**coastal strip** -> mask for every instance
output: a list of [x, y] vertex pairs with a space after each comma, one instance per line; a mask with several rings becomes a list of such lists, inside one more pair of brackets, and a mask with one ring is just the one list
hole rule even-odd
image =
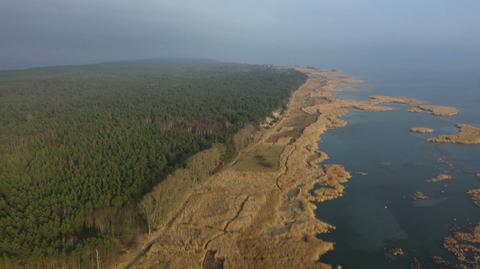
[[367, 100], [356, 100], [340, 98], [336, 93], [357, 88], [362, 81], [334, 71], [296, 67], [298, 71], [306, 73], [308, 80], [291, 95], [287, 108], [269, 119], [253, 137], [253, 142], [238, 153], [235, 159], [186, 192], [168, 212], [141, 247], [120, 257], [114, 268], [332, 268], [320, 260], [323, 254], [334, 249], [334, 243], [322, 240], [317, 235], [333, 231], [335, 227], [318, 219], [315, 214], [316, 204], [341, 197], [345, 192], [345, 185], [352, 176], [341, 164], [323, 165], [329, 155], [318, 148], [318, 141], [328, 129], [345, 127], [348, 123], [342, 119], [351, 109], [376, 112], [389, 111], [393, 108], [384, 105], [390, 103], [402, 103], [413, 107], [424, 103], [418, 100], [402, 97], [375, 96]]

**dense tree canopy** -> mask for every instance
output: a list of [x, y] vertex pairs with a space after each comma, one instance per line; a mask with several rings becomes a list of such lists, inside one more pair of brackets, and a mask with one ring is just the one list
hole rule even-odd
[[216, 143], [225, 143], [233, 155], [232, 135], [248, 122], [258, 122], [275, 109], [286, 104], [289, 94], [305, 80], [304, 75], [290, 69], [279, 69], [267, 66], [231, 64], [203, 61], [136, 61], [83, 66], [60, 67], [0, 72], [0, 255], [7, 261], [29, 261], [87, 256], [95, 249], [107, 250], [119, 244], [129, 244], [137, 229], [144, 229], [129, 205], [134, 204], [159, 181], [176, 168], [182, 165], [187, 157]]

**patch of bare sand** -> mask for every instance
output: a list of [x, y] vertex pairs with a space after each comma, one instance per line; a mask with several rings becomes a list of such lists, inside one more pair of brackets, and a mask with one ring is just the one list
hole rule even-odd
[[480, 144], [480, 128], [475, 127], [467, 124], [458, 124], [457, 126], [459, 129], [459, 133], [452, 135], [442, 135], [429, 139], [429, 142], [438, 143], [447, 143], [470, 144]]

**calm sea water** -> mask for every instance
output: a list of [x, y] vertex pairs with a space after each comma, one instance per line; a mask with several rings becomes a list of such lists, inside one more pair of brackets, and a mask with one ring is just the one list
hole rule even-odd
[[[480, 186], [480, 180], [473, 175], [480, 170], [480, 145], [431, 144], [426, 141], [429, 137], [440, 134], [457, 132], [454, 123], [467, 123], [480, 126], [480, 68], [443, 66], [421, 66], [417, 68], [408, 67], [400, 68], [347, 68], [346, 72], [367, 80], [362, 91], [354, 94], [343, 94], [347, 98], [364, 98], [373, 94], [416, 97], [432, 103], [449, 105], [461, 108], [462, 114], [447, 118], [436, 117], [423, 113], [409, 113], [406, 106], [396, 105], [393, 112], [363, 112], [353, 110], [345, 119], [350, 123], [344, 128], [329, 131], [320, 139], [320, 148], [332, 157], [328, 162], [343, 164], [354, 176], [347, 185], [346, 194], [343, 198], [318, 204], [317, 217], [336, 226], [337, 230], [320, 238], [337, 242], [335, 250], [324, 256], [322, 260], [331, 264], [340, 264], [346, 268], [409, 268], [412, 261], [416, 259], [427, 268], [436, 268], [431, 257], [439, 255], [449, 259], [454, 259], [442, 246], [443, 238], [450, 234], [452, 230], [469, 228], [480, 221], [480, 209], [473, 204], [466, 193], [469, 189]], [[426, 181], [440, 173], [447, 173], [453, 176], [453, 180], [434, 184]], [[413, 134], [408, 131], [412, 127], [430, 127], [436, 129], [432, 135]], [[406, 256], [398, 258], [388, 255], [388, 249], [401, 246], [406, 252]], [[414, 201], [411, 197], [417, 190], [431, 197], [423, 201]], [[368, 176], [360, 176], [355, 172], [368, 172]]]

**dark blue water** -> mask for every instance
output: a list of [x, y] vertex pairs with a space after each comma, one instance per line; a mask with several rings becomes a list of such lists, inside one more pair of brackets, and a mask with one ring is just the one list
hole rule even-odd
[[[452, 230], [465, 229], [480, 222], [480, 210], [472, 202], [466, 193], [469, 189], [480, 186], [480, 180], [473, 175], [480, 170], [480, 145], [430, 144], [426, 139], [439, 134], [456, 132], [455, 123], [467, 123], [480, 126], [480, 75], [473, 76], [479, 70], [447, 68], [421, 68], [416, 69], [401, 69], [387, 68], [382, 73], [379, 68], [356, 70], [357, 76], [368, 80], [362, 92], [342, 96], [361, 99], [373, 94], [416, 97], [435, 104], [451, 105], [460, 108], [462, 113], [456, 117], [446, 118], [435, 117], [424, 113], [409, 113], [406, 106], [396, 105], [393, 112], [368, 112], [354, 111], [344, 118], [350, 123], [344, 128], [328, 131], [320, 141], [320, 148], [332, 157], [328, 162], [343, 164], [354, 176], [347, 185], [346, 194], [343, 198], [318, 204], [317, 217], [336, 226], [337, 230], [320, 238], [336, 242], [335, 250], [324, 256], [321, 260], [334, 265], [340, 264], [347, 268], [408, 268], [414, 258], [428, 268], [436, 268], [432, 261], [431, 256], [440, 256], [453, 261], [453, 256], [442, 248], [443, 239], [450, 234]], [[453, 180], [434, 184], [426, 181], [440, 173], [447, 173], [453, 176]], [[429, 127], [436, 130], [432, 135], [413, 134], [408, 131], [412, 127]], [[407, 253], [405, 257], [398, 258], [388, 255], [388, 249], [401, 246]], [[415, 201], [410, 196], [419, 190], [431, 198], [423, 201]], [[366, 177], [354, 174], [361, 171], [369, 173]]]

